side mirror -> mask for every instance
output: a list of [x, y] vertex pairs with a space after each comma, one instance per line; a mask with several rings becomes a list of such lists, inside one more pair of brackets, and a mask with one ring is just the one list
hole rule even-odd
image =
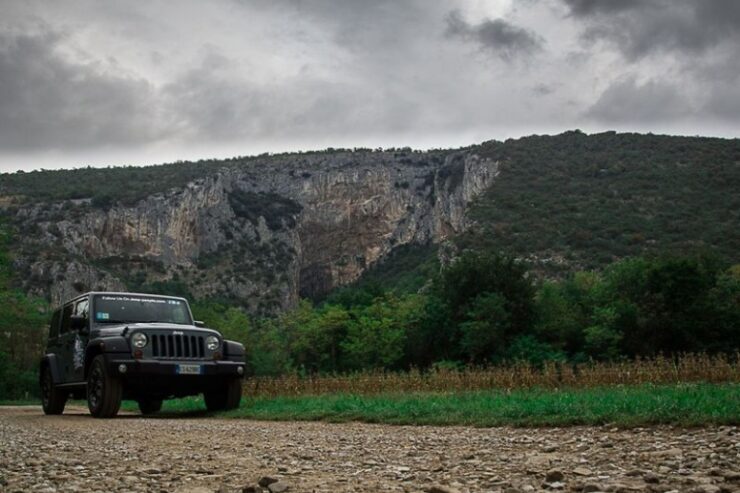
[[70, 325], [73, 330], [81, 331], [79, 332], [83, 333], [87, 333], [87, 318], [83, 316], [79, 315], [72, 315], [70, 319]]
[[197, 327], [201, 328], [205, 328], [206, 326], [206, 324], [202, 321], [194, 321], [194, 325]]

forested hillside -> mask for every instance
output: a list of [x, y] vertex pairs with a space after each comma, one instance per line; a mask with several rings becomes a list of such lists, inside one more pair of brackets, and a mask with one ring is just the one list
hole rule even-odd
[[[563, 278], [579, 270], [601, 269], [622, 258], [646, 254], [711, 252], [735, 264], [740, 260], [740, 140], [609, 133], [589, 135], [574, 131], [555, 136], [535, 136], [501, 142], [491, 141], [474, 147], [473, 151], [500, 162], [500, 174], [490, 187], [469, 207], [468, 216], [475, 224], [442, 251], [443, 257], [468, 249], [478, 252], [504, 252], [527, 261], [534, 274], [546, 278]], [[436, 245], [414, 245], [399, 249], [365, 274], [357, 286], [368, 287], [380, 284], [399, 292], [411, 292], [421, 287], [438, 264]]]
[[[250, 372], [261, 376], [293, 372], [329, 372], [492, 363], [609, 360], [688, 351], [738, 351], [740, 340], [740, 140], [607, 133], [588, 136], [576, 131], [556, 136], [535, 136], [450, 151], [333, 151], [166, 165], [158, 167], [45, 171], [0, 175], [0, 294], [12, 314], [0, 328], [14, 341], [0, 350], [0, 378], [25, 370], [25, 381], [4, 391], [18, 395], [33, 388], [34, 355], [22, 348], [37, 348], [51, 290], [65, 282], [69, 289], [120, 288], [190, 296], [196, 316], [247, 346]], [[26, 346], [20, 333], [38, 342]]]
[[[460, 248], [503, 250], [531, 261], [546, 275], [557, 276], [569, 271], [601, 267], [623, 257], [658, 251], [713, 250], [733, 261], [740, 260], [740, 236], [737, 232], [740, 216], [740, 139], [731, 139], [608, 133], [588, 135], [575, 131], [553, 136], [534, 136], [500, 142], [494, 140], [465, 150], [500, 162], [499, 175], [486, 192], [474, 202], [467, 215], [478, 224], [455, 240]], [[318, 170], [335, 155], [349, 155], [349, 162], [373, 151], [362, 149], [328, 151], [175, 163], [159, 166], [40, 171], [0, 175], [0, 204], [77, 200], [75, 207], [109, 207], [115, 203], [132, 204], [152, 194], [183, 187], [190, 182], [225, 169], [251, 168], [277, 162], [283, 167], [303, 163], [302, 174]], [[416, 161], [436, 160], [446, 152], [421, 153], [404, 149], [391, 149], [384, 154], [415, 156]]]
[[480, 225], [459, 239], [459, 245], [463, 248], [504, 250], [532, 261], [537, 268], [550, 275], [576, 270], [602, 267], [618, 259], [647, 252], [712, 250], [736, 263], [740, 258], [740, 140], [609, 133], [588, 135], [575, 131], [555, 136], [536, 136], [502, 142], [487, 142], [477, 148], [477, 152], [501, 162], [501, 173], [487, 192], [476, 201], [469, 213]]

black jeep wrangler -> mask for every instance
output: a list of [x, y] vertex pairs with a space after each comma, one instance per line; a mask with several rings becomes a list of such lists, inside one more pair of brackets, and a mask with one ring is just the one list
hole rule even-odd
[[187, 301], [183, 298], [131, 293], [91, 292], [72, 299], [54, 312], [50, 323], [48, 343], [40, 367], [40, 380], [43, 409], [46, 414], [61, 414], [69, 397], [81, 399], [86, 396], [90, 413], [96, 417], [113, 417], [118, 413], [122, 399], [137, 400], [142, 414], [158, 412], [164, 399], [203, 393], [208, 410], [224, 410], [238, 407], [241, 395], [241, 383], [245, 368], [245, 351], [241, 344], [223, 339], [219, 332], [204, 327], [203, 323], [194, 321]]

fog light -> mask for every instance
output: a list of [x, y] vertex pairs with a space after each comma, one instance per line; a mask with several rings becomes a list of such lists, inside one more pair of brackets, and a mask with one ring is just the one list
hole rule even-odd
[[125, 374], [127, 371], [127, 366], [124, 364], [120, 364], [118, 367], [118, 369], [121, 374]]
[[237, 369], [237, 373], [240, 375], [243, 375], [244, 373], [244, 368], [241, 366], [240, 365]]

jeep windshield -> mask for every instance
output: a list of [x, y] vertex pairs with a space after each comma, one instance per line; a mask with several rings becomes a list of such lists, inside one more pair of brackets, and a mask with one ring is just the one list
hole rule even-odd
[[95, 295], [92, 313], [94, 322], [100, 324], [127, 323], [167, 323], [192, 325], [192, 319], [186, 302], [180, 299], [173, 298], [126, 295], [103, 295]]

